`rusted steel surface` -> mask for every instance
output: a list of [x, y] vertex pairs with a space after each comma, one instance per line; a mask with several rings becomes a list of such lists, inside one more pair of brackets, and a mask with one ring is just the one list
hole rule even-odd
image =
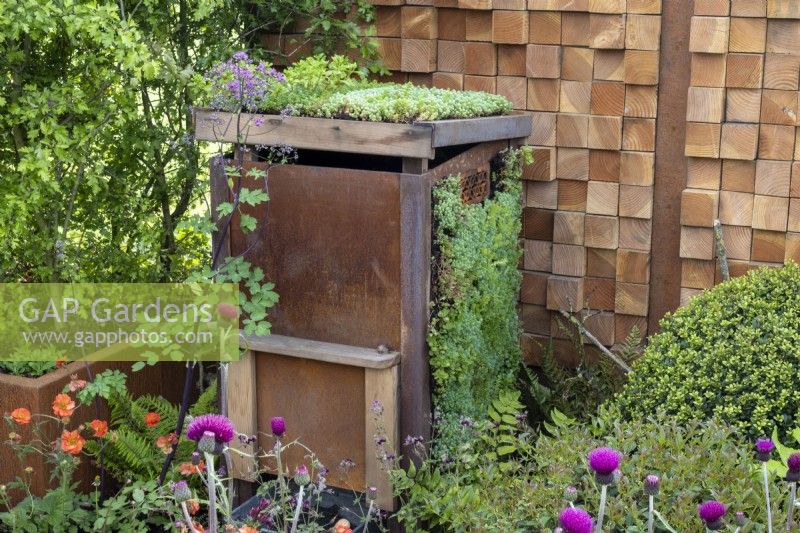
[[[365, 441], [363, 437], [366, 427], [364, 385], [364, 369], [360, 368], [259, 352], [255, 352], [258, 389], [257, 402], [259, 437], [259, 445], [264, 449], [271, 449], [275, 442], [270, 435], [270, 417], [283, 416], [288, 424], [284, 443], [297, 439], [314, 452], [330, 472], [328, 482], [334, 486], [364, 490]], [[307, 451], [295, 446], [284, 458], [283, 464], [291, 472], [302, 463], [310, 466]], [[343, 459], [349, 459], [356, 464], [347, 474], [338, 466]], [[274, 462], [263, 465], [274, 472]]]
[[259, 230], [245, 237], [238, 229], [238, 221], [234, 221], [231, 234], [231, 253], [235, 256], [244, 253], [247, 260], [264, 269], [267, 280], [274, 282], [281, 301], [269, 313], [274, 333], [291, 337], [372, 348], [383, 345], [396, 350], [400, 344], [400, 278], [401, 274], [400, 213], [400, 190], [398, 174], [355, 170], [301, 166], [276, 166], [270, 170], [268, 180], [270, 201], [247, 211], [258, 219]]

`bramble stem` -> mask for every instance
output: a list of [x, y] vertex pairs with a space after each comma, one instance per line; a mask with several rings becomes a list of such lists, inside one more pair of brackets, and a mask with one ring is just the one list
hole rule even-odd
[[605, 510], [607, 495], [607, 485], [603, 484], [601, 487], [600, 503], [596, 528], [595, 527], [595, 532], [599, 533], [602, 532]]

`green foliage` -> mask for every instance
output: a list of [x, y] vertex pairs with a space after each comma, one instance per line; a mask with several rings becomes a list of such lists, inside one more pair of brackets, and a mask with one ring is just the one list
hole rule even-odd
[[[156, 439], [169, 435], [175, 429], [179, 408], [162, 397], [147, 395], [134, 398], [127, 392], [112, 394], [108, 401], [111, 412], [109, 424], [110, 436], [106, 438], [103, 453], [105, 467], [110, 474], [123, 483], [127, 479], [146, 481], [157, 478], [161, 470], [165, 455], [164, 451], [156, 446]], [[204, 391], [189, 411], [192, 416], [214, 412], [217, 389], [216, 385], [212, 385]], [[182, 462], [189, 461], [195, 448], [195, 443], [184, 438], [178, 442], [172, 475], [176, 475], [175, 468]], [[99, 441], [89, 439], [84, 446], [89, 454], [97, 456], [100, 450]], [[146, 413], [154, 412], [160, 415], [160, 422], [153, 427], [147, 426], [144, 421]]]
[[642, 418], [662, 407], [679, 422], [701, 417], [717, 417], [739, 428], [750, 438], [771, 434], [774, 427], [782, 437], [787, 430], [797, 426], [800, 407], [800, 265], [790, 264], [778, 269], [763, 268], [717, 286], [692, 299], [690, 303], [662, 320], [660, 333], [653, 336], [642, 357], [635, 366], [628, 383], [616, 401], [623, 414], [630, 418]]
[[[86, 384], [84, 388], [77, 392], [77, 397], [84, 405], [89, 403], [98, 397], [108, 400], [114, 395], [127, 394], [126, 384], [127, 376], [118, 370], [107, 369], [102, 372], [94, 376], [94, 379]], [[65, 393], [69, 391], [69, 384], [64, 389]]]
[[519, 177], [525, 152], [513, 150], [504, 153], [499, 172], [493, 174], [494, 194], [481, 204], [466, 204], [462, 202], [460, 180], [457, 176], [449, 176], [437, 184], [433, 192], [434, 241], [439, 253], [434, 263], [435, 287], [435, 304], [428, 337], [431, 367], [435, 385], [435, 407], [441, 419], [438, 429], [443, 435], [439, 442], [446, 449], [455, 448], [460, 440], [459, 419], [463, 415], [475, 419], [485, 416], [490, 403], [499, 393], [513, 389], [521, 358], [519, 343], [520, 328], [516, 308], [521, 280], [517, 267], [521, 253], [517, 238], [520, 231], [521, 206]]
[[[785, 444], [781, 443], [776, 428], [771, 437], [775, 445], [777, 454], [778, 452], [779, 459], [770, 459], [767, 464], [769, 470], [772, 474], [776, 474], [780, 478], [784, 478], [788, 470], [788, 466], [787, 462], [789, 457], [795, 453], [800, 453], [800, 449], [792, 448]], [[795, 444], [800, 444], [800, 428], [794, 428], [788, 435]]]
[[29, 377], [34, 378], [39, 377], [52, 371], [56, 368], [54, 361], [4, 361], [0, 363], [0, 372], [6, 373], [18, 376]]

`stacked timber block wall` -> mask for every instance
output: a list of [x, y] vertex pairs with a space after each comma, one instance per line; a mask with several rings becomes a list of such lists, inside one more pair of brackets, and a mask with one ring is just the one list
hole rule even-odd
[[796, 134], [800, 69], [800, 3], [796, 0], [758, 0], [706, 1], [696, 0], [691, 23], [691, 80], [688, 92], [685, 154], [688, 158], [687, 186], [682, 195], [680, 256], [682, 261], [681, 298], [683, 304], [692, 296], [718, 282], [720, 277], [713, 244], [712, 223], [718, 216], [722, 225], [732, 276], [764, 264], [780, 264], [789, 259], [800, 261], [800, 145]]
[[537, 350], [537, 339], [564, 337], [555, 320], [559, 310], [576, 311], [586, 307], [598, 312], [586, 324], [606, 346], [622, 341], [635, 324], [644, 335], [647, 331], [658, 75], [661, 20], [661, 0], [482, 0], [375, 0], [379, 48], [395, 80], [455, 89], [480, 90], [505, 95], [517, 109], [532, 112], [534, 131], [527, 142], [534, 147], [535, 164], [525, 170], [526, 192], [523, 235], [524, 240], [523, 285], [520, 307], [528, 356]]

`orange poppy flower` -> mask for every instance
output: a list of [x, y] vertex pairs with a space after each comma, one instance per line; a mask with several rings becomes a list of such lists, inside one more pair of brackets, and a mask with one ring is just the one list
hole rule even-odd
[[238, 531], [238, 533], [258, 533], [258, 530], [253, 527], [249, 525], [245, 525], [241, 527], [240, 527]]
[[26, 425], [30, 423], [31, 419], [31, 415], [30, 411], [26, 408], [17, 408], [12, 411], [11, 414], [12, 419], [18, 424], [22, 425]]
[[69, 395], [61, 393], [56, 396], [53, 402], [52, 406], [54, 414], [59, 417], [68, 417], [72, 415], [76, 408], [76, 405], [74, 401]]
[[184, 503], [186, 503], [189, 514], [193, 516], [194, 515], [200, 510], [200, 506], [198, 501], [196, 500], [188, 500]]
[[108, 425], [106, 421], [95, 419], [90, 422], [90, 426], [94, 432], [94, 437], [101, 438], [105, 436], [108, 431]]
[[177, 444], [178, 441], [177, 436], [174, 432], [168, 435], [159, 437], [156, 440], [156, 446], [160, 449], [166, 454], [170, 453], [172, 449], [173, 445]]
[[153, 427], [157, 425], [160, 421], [160, 415], [154, 412], [150, 412], [145, 415], [144, 419], [145, 423], [148, 427]]
[[200, 460], [198, 465], [194, 465], [190, 462], [185, 462], [179, 465], [179, 470], [180, 474], [184, 476], [188, 476], [199, 473], [205, 470], [205, 465], [203, 460]]
[[78, 455], [82, 450], [85, 440], [77, 430], [75, 431], [63, 431], [61, 438], [61, 448], [63, 451], [73, 455]]

